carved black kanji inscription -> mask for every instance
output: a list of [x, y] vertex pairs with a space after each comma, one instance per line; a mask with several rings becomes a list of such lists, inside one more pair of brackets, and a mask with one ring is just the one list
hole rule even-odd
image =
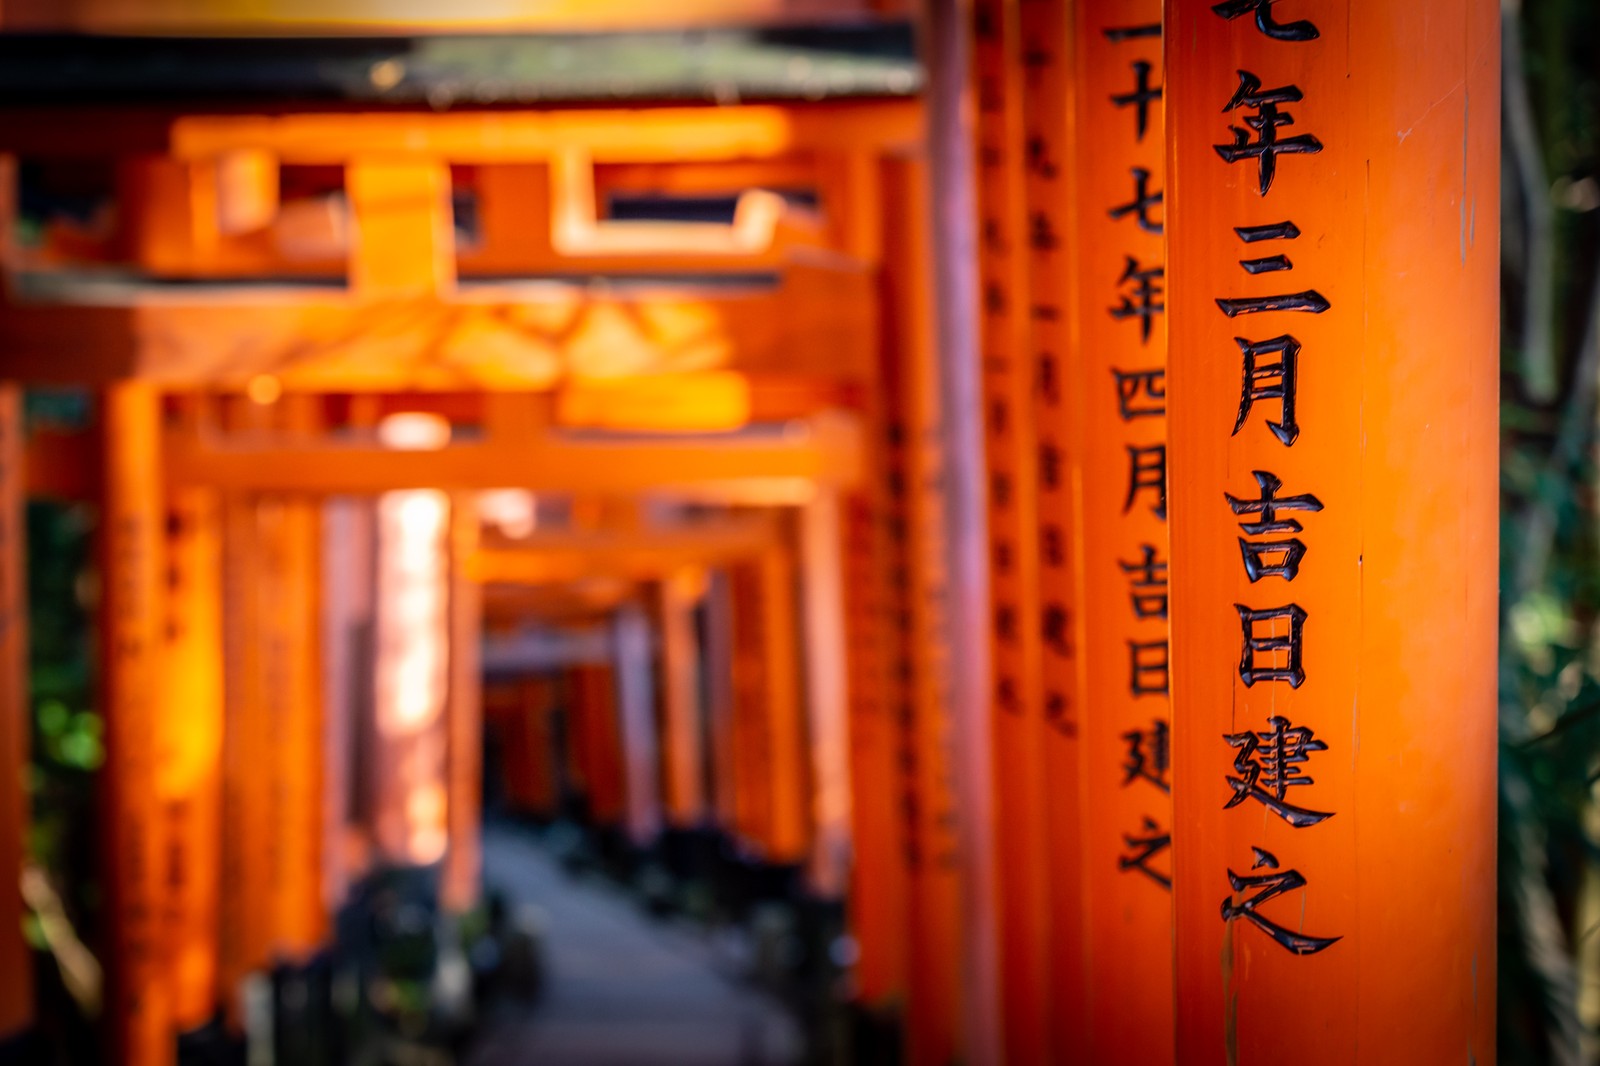
[[1134, 697], [1167, 695], [1170, 687], [1169, 666], [1170, 655], [1169, 642], [1164, 639], [1153, 641], [1128, 641], [1130, 669], [1130, 694]]
[[1163, 202], [1163, 192], [1149, 192], [1148, 185], [1151, 171], [1142, 167], [1131, 167], [1130, 171], [1134, 187], [1133, 197], [1131, 201], [1108, 210], [1108, 215], [1116, 221], [1132, 213], [1140, 229], [1151, 234], [1160, 235], [1163, 231], [1163, 224], [1150, 218], [1150, 209]]
[[1128, 286], [1130, 291], [1121, 295], [1119, 305], [1111, 308], [1109, 312], [1114, 319], [1121, 320], [1135, 317], [1140, 321], [1141, 343], [1148, 343], [1152, 328], [1153, 316], [1164, 312], [1164, 301], [1160, 299], [1164, 291], [1157, 281], [1164, 278], [1164, 267], [1143, 267], [1136, 257], [1126, 256], [1125, 270], [1116, 283], [1120, 286]]
[[[1241, 621], [1242, 641], [1239, 674], [1245, 685], [1251, 687], [1261, 681], [1286, 682], [1293, 688], [1298, 688], [1307, 679], [1302, 663], [1304, 625], [1308, 617], [1307, 613], [1296, 604], [1259, 610], [1235, 603], [1235, 608]], [[1287, 633], [1277, 634], [1277, 623], [1287, 621]]]
[[1165, 793], [1170, 793], [1170, 784], [1167, 777], [1170, 766], [1170, 731], [1166, 719], [1153, 719], [1150, 730], [1136, 729], [1124, 732], [1121, 737], [1129, 746], [1123, 767], [1125, 775], [1122, 783], [1125, 787], [1137, 780], [1145, 780]]
[[1296, 828], [1305, 828], [1331, 817], [1333, 813], [1314, 811], [1288, 803], [1286, 798], [1290, 788], [1313, 785], [1315, 780], [1300, 768], [1312, 753], [1327, 750], [1326, 742], [1316, 739], [1311, 728], [1292, 726], [1288, 719], [1279, 714], [1268, 718], [1269, 730], [1224, 734], [1224, 740], [1239, 751], [1233, 763], [1238, 776], [1224, 777], [1234, 793], [1223, 809], [1235, 807], [1249, 800], [1255, 800]]
[[1265, 240], [1281, 239], [1292, 240], [1301, 236], [1298, 227], [1291, 221], [1286, 221], [1255, 226], [1233, 227], [1236, 234], [1243, 243], [1253, 243]]
[[[1238, 337], [1234, 338], [1242, 353], [1242, 390], [1233, 435], [1237, 435], [1245, 423], [1255, 403], [1259, 401], [1280, 401], [1280, 417], [1278, 421], [1267, 420], [1267, 427], [1284, 446], [1291, 446], [1300, 434], [1295, 418], [1297, 379], [1297, 361], [1301, 346], [1293, 336], [1283, 335], [1263, 341], [1254, 341]], [[1263, 361], [1262, 356], [1275, 356], [1277, 360]]]
[[[1306, 879], [1296, 869], [1265, 875], [1239, 876], [1230, 868], [1226, 873], [1234, 895], [1254, 890], [1254, 894], [1235, 904], [1231, 896], [1222, 900], [1221, 913], [1225, 922], [1241, 917], [1246, 918], [1288, 951], [1298, 955], [1316, 954], [1337, 942], [1342, 937], [1320, 938], [1296, 933], [1268, 919], [1258, 911], [1260, 906], [1282, 893], [1306, 886]], [[1252, 869], [1264, 868], [1278, 870], [1280, 863], [1274, 854], [1258, 847], [1252, 847], [1255, 857]]]
[[1157, 558], [1159, 550], [1153, 545], [1144, 543], [1141, 547], [1142, 557], [1136, 561], [1119, 560], [1118, 564], [1122, 571], [1130, 576], [1130, 598], [1135, 616], [1140, 619], [1166, 619], [1168, 615], [1168, 565]]
[[1244, 117], [1247, 129], [1230, 125], [1234, 144], [1213, 146], [1220, 157], [1230, 164], [1246, 160], [1257, 160], [1259, 193], [1265, 197], [1274, 180], [1278, 155], [1319, 153], [1324, 147], [1314, 135], [1303, 134], [1282, 138], [1278, 136], [1279, 128], [1295, 124], [1293, 117], [1279, 109], [1280, 104], [1299, 101], [1303, 98], [1300, 90], [1292, 85], [1263, 91], [1259, 79], [1249, 71], [1239, 70], [1240, 85], [1223, 109], [1224, 113], [1241, 108], [1255, 109], [1256, 114]]
[[1171, 876], [1152, 868], [1150, 862], [1171, 847], [1171, 831], [1163, 830], [1155, 820], [1145, 815], [1142, 820], [1142, 831], [1122, 834], [1124, 842], [1130, 853], [1119, 857], [1118, 868], [1124, 872], [1137, 870], [1165, 889], [1171, 889]]
[[1279, 24], [1273, 17], [1272, 6], [1277, 0], [1226, 0], [1211, 7], [1214, 13], [1230, 21], [1253, 13], [1257, 29], [1266, 36], [1276, 40], [1290, 42], [1304, 42], [1317, 39], [1320, 35], [1318, 28], [1308, 19]]
[[1288, 538], [1259, 542], [1238, 538], [1244, 566], [1249, 580], [1254, 583], [1265, 577], [1276, 576], [1292, 582], [1297, 575], [1300, 563], [1308, 548], [1297, 538]]
[[1307, 290], [1302, 292], [1262, 297], [1240, 298], [1216, 298], [1215, 302], [1230, 319], [1240, 315], [1280, 311], [1319, 314], [1326, 312], [1332, 305], [1316, 290]]
[[1286, 255], [1276, 255], [1268, 257], [1240, 260], [1240, 266], [1251, 275], [1288, 270], [1292, 269], [1293, 265]]
[[1156, 502], [1151, 505], [1151, 511], [1159, 518], [1166, 519], [1166, 444], [1148, 446], [1125, 445], [1129, 458], [1129, 470], [1128, 487], [1123, 510], [1124, 515], [1130, 510], [1141, 493], [1150, 492], [1156, 496]]
[[1136, 142], [1141, 144], [1147, 131], [1150, 105], [1162, 99], [1163, 87], [1150, 85], [1151, 64], [1144, 60], [1136, 60], [1131, 65], [1134, 75], [1135, 86], [1130, 92], [1110, 95], [1110, 99], [1116, 107], [1135, 107]]
[[1119, 413], [1124, 422], [1138, 417], [1165, 415], [1165, 369], [1123, 371], [1113, 368], [1112, 373], [1116, 383]]
[[1258, 515], [1260, 522], [1241, 522], [1241, 527], [1250, 537], [1276, 533], [1299, 533], [1303, 528], [1299, 521], [1292, 518], [1280, 520], [1277, 516], [1279, 511], [1292, 512], [1320, 512], [1324, 506], [1316, 496], [1308, 494], [1279, 497], [1276, 492], [1283, 486], [1280, 478], [1268, 471], [1256, 470], [1251, 472], [1257, 483], [1260, 495], [1255, 500], [1244, 499], [1225, 493], [1225, 498], [1234, 515]]
[[1161, 36], [1162, 28], [1160, 23], [1153, 23], [1126, 27], [1104, 29], [1103, 33], [1106, 39], [1113, 43], [1119, 43], [1134, 39], [1157, 38]]

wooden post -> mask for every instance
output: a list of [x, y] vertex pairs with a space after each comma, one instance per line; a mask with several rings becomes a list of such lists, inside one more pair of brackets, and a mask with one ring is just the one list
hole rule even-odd
[[[1057, 363], [1040, 380], [1058, 393], [1054, 422], [1078, 427], [1074, 439], [1062, 441], [1059, 482], [1076, 481], [1080, 500], [1074, 536], [1069, 500], [1057, 523], [1045, 529], [1046, 553], [1076, 551], [1081, 562], [1081, 611], [1069, 602], [1046, 614], [1046, 644], [1080, 646], [1084, 696], [1066, 728], [1080, 749], [1063, 805], [1057, 849], [1075, 848], [1082, 884], [1063, 881], [1073, 863], [1063, 862], [1055, 894], [1062, 916], [1077, 916], [1081, 929], [1058, 932], [1057, 945], [1075, 971], [1060, 992], [1066, 1015], [1058, 1028], [1059, 1054], [1088, 1061], [1166, 1062], [1173, 1056], [1171, 742], [1167, 579], [1163, 174], [1161, 10], [1159, 0], [1078, 0], [1049, 31], [1055, 55], [1042, 80], [1075, 79], [1070, 110], [1053, 106], [1036, 117], [1051, 135], [1046, 152], [1029, 160], [1033, 186], [1040, 194], [1030, 238], [1036, 260], [1052, 280], [1050, 304], [1074, 327], [1036, 345]], [[1069, 94], [1045, 91], [1040, 107]]]
[[711, 572], [706, 595], [705, 648], [704, 663], [709, 724], [713, 815], [716, 827], [730, 834], [738, 827], [740, 769], [738, 765], [737, 724], [736, 650], [740, 643], [735, 634], [735, 614], [733, 600], [733, 578], [726, 570]]
[[[270, 835], [254, 844], [272, 853], [269, 882], [272, 956], [302, 961], [323, 944], [327, 929], [321, 873], [323, 842], [322, 747], [323, 743], [319, 582], [320, 508], [316, 501], [302, 496], [260, 498], [255, 509], [261, 569], [258, 573], [258, 662], [266, 722], [265, 745], [252, 756], [270, 762]], [[311, 432], [316, 422], [312, 396], [285, 397], [277, 414], [286, 431], [296, 436]]]
[[262, 842], [273, 833], [266, 764], [261, 755], [268, 741], [260, 682], [257, 597], [260, 556], [254, 498], [228, 494], [222, 504], [224, 687], [222, 886], [219, 974], [219, 999], [233, 1024], [242, 1024], [241, 981], [268, 958], [271, 930], [267, 891], [274, 876], [268, 871], [273, 857]]
[[660, 583], [659, 600], [663, 739], [665, 743], [664, 768], [665, 815], [677, 828], [697, 828], [704, 822], [707, 812], [701, 705], [701, 680], [695, 609], [706, 587], [706, 575], [702, 569], [693, 568], [669, 575]]
[[800, 509], [800, 542], [807, 738], [809, 742], [812, 842], [807, 874], [812, 890], [823, 899], [845, 899], [851, 866], [851, 797], [848, 701], [848, 653], [846, 649], [843, 576], [840, 535], [840, 502], [835, 492], [821, 488], [817, 497]]
[[323, 837], [322, 860], [324, 905], [332, 915], [344, 902], [350, 886], [358, 873], [348, 856], [350, 831], [357, 818], [359, 805], [354, 803], [364, 716], [370, 708], [373, 583], [374, 508], [371, 500], [342, 497], [326, 501], [323, 506], [321, 563], [323, 672]]
[[1046, 728], [1040, 688], [1041, 633], [1037, 461], [1029, 322], [1040, 311], [1029, 293], [1024, 187], [1025, 146], [1022, 125], [1023, 46], [1020, 37], [1019, 0], [977, 0], [973, 8], [973, 81], [977, 109], [976, 156], [979, 226], [980, 343], [986, 435], [993, 687], [991, 697], [995, 794], [994, 825], [1001, 972], [1000, 1001], [1005, 1056], [1013, 1063], [1044, 1061], [1048, 1053], [1047, 994], [1052, 985], [1048, 962], [1050, 915], [1042, 749]]
[[[907, 919], [909, 876], [902, 805], [904, 794], [901, 737], [896, 717], [903, 685], [895, 675], [893, 622], [885, 571], [888, 555], [881, 537], [885, 491], [866, 491], [840, 500], [836, 532], [842, 564], [839, 574], [845, 614], [839, 631], [846, 641], [847, 760], [850, 795], [848, 894], [848, 925], [859, 952], [854, 971], [856, 1001], [878, 1012], [898, 1012], [906, 997], [908, 939], [911, 932]], [[879, 463], [880, 477], [886, 477], [888, 466]]]
[[223, 698], [220, 504], [215, 494], [203, 489], [184, 489], [168, 495], [166, 530], [167, 597], [165, 607], [163, 675], [169, 706], [160, 717], [160, 796], [168, 844], [164, 859], [165, 936], [173, 985], [172, 1022], [179, 1033], [208, 1023], [216, 1011], [221, 887]]
[[30, 816], [26, 779], [28, 771], [31, 706], [29, 695], [27, 635], [28, 605], [24, 561], [25, 546], [24, 503], [25, 482], [22, 392], [16, 385], [0, 383], [0, 1043], [13, 1038], [32, 1025], [34, 1010], [31, 952], [23, 937], [23, 903], [19, 886]]
[[108, 1016], [114, 1058], [131, 1066], [157, 1066], [174, 1061], [176, 1048], [171, 1022], [171, 985], [164, 974], [162, 857], [166, 850], [158, 791], [158, 717], [166, 708], [161, 674], [164, 504], [160, 480], [160, 397], [148, 384], [128, 382], [109, 387], [103, 394], [104, 472], [102, 637], [107, 738], [106, 803], [108, 922], [110, 933]]
[[441, 901], [446, 908], [461, 914], [479, 902], [482, 857], [483, 709], [481, 654], [482, 603], [481, 588], [465, 572], [465, 563], [477, 545], [480, 521], [475, 501], [470, 495], [457, 495], [452, 501], [450, 537], [449, 638], [449, 673], [446, 712], [448, 717], [447, 820], [448, 842], [441, 887]]
[[1311, 1064], [1490, 1061], [1495, 1053], [1496, 604], [1498, 217], [1498, 6], [1485, 0], [1361, 0], [1335, 5], [1290, 3], [1166, 4], [1168, 80], [1172, 490], [1176, 811], [1177, 1045], [1183, 1063], [1298, 1061]]
[[663, 822], [659, 771], [660, 747], [657, 735], [651, 634], [647, 616], [637, 603], [625, 603], [613, 616], [612, 639], [615, 704], [625, 806], [624, 825], [633, 846], [646, 849], [656, 843]]
[[959, 1058], [963, 975], [958, 784], [954, 780], [956, 759], [947, 548], [947, 450], [943, 443], [944, 413], [934, 341], [927, 167], [921, 161], [897, 160], [884, 164], [885, 255], [895, 268], [884, 272], [886, 387], [896, 406], [889, 422], [892, 503], [889, 524], [894, 551], [897, 693], [902, 735], [904, 844], [909, 875], [906, 1028], [908, 1061], [915, 1066], [945, 1066]]

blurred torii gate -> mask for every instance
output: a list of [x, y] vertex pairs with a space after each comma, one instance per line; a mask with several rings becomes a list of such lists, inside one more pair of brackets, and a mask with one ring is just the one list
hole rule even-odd
[[[318, 864], [320, 772], [258, 783], [244, 743], [275, 745], [274, 765], [314, 765], [318, 743], [316, 499], [415, 489], [521, 488], [595, 496], [771, 487], [782, 501], [809, 484], [851, 493], [844, 504], [809, 509], [802, 542], [837, 584], [845, 537], [870, 576], [883, 543], [877, 518], [850, 526], [848, 514], [880, 514], [889, 475], [904, 478], [903, 430], [885, 447], [875, 436], [885, 411], [928, 420], [932, 379], [917, 269], [883, 278], [884, 260], [914, 247], [921, 229], [920, 110], [908, 100], [874, 101], [569, 112], [188, 114], [170, 108], [76, 113], [87, 128], [116, 115], [104, 141], [63, 134], [63, 113], [18, 109], [0, 117], [0, 146], [19, 162], [12, 183], [32, 164], [113, 157], [119, 230], [110, 238], [50, 224], [30, 247], [13, 246], [0, 341], [7, 378], [102, 386], [107, 611], [113, 945], [109, 1005], [118, 1052], [130, 1063], [169, 1061], [174, 1030], [198, 1024], [232, 994], [227, 982], [280, 949], [311, 950], [327, 925]], [[816, 868], [820, 892], [842, 896], [851, 834], [899, 834], [892, 764], [899, 741], [886, 696], [848, 731], [876, 739], [853, 759], [844, 752], [849, 685], [886, 685], [887, 658], [845, 669], [845, 589], [812, 587], [806, 595], [813, 633], [830, 634], [840, 648], [812, 697], [833, 770], [870, 783], [854, 804], [877, 820], [852, 826], [848, 787], [825, 806], [834, 853]], [[219, 864], [205, 807], [219, 803], [218, 771], [237, 811], [265, 811], [273, 794], [301, 813], [283, 831], [298, 874], [266, 907], [278, 932], [229, 933], [220, 988], [205, 891], [162, 910], [154, 903], [169, 875], [203, 882]], [[862, 1002], [891, 1005], [904, 983], [904, 880], [876, 875], [900, 863], [901, 847], [857, 839], [866, 875]], [[180, 651], [207, 724], [189, 757], [221, 768], [182, 778], [191, 794], [164, 796], [163, 675]], [[617, 221], [604, 217], [607, 198], [736, 197], [732, 224]], [[451, 428], [447, 444], [396, 451], [373, 436], [385, 413], [429, 413]], [[232, 735], [237, 724], [239, 700], [263, 700], [263, 682], [296, 706], [283, 734]], [[77, 442], [42, 440], [32, 464], [42, 483], [73, 487]], [[853, 633], [888, 626], [882, 592], [848, 614]], [[254, 823], [229, 828], [236, 863], [273, 827]], [[241, 891], [262, 892], [287, 868], [228, 872]], [[451, 708], [474, 692], [468, 667], [450, 667]], [[450, 196], [464, 184], [475, 205], [466, 237]], [[177, 977], [164, 945], [174, 927], [190, 957]], [[452, 609], [456, 646], [475, 629], [469, 611]], [[817, 207], [796, 209], [771, 189], [804, 189]], [[230, 896], [220, 906], [248, 925], [256, 907]], [[934, 921], [953, 952], [953, 915]], [[178, 646], [162, 634], [167, 616], [181, 622]], [[114, 274], [81, 269], [106, 260], [122, 264]], [[217, 596], [235, 613], [218, 631]], [[888, 636], [859, 644], [887, 656]]]

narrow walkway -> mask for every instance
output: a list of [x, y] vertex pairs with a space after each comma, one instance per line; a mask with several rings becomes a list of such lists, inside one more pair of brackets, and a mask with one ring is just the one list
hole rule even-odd
[[531, 903], [543, 911], [545, 988], [542, 999], [523, 1016], [497, 1018], [464, 1066], [783, 1066], [799, 1059], [800, 1034], [793, 1020], [773, 1000], [726, 977], [707, 939], [685, 926], [650, 919], [622, 889], [597, 876], [571, 877], [534, 840], [512, 828], [490, 827], [485, 834], [485, 876], [490, 887], [505, 892], [513, 907]]

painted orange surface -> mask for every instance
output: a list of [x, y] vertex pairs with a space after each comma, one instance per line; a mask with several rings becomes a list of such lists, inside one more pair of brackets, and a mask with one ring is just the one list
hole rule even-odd
[[906, 921], [908, 878], [904, 825], [899, 815], [901, 788], [897, 730], [893, 716], [903, 699], [904, 684], [892, 674], [892, 622], [884, 579], [885, 550], [881, 541], [882, 491], [846, 496], [839, 507], [845, 616], [842, 620], [847, 642], [846, 673], [849, 747], [851, 863], [848, 881], [847, 914], [860, 954], [854, 971], [858, 1001], [873, 1009], [897, 1008], [905, 999], [909, 926]]
[[1303, 1064], [1492, 1061], [1495, 1053], [1495, 882], [1498, 133], [1498, 6], [1485, 0], [1361, 0], [1335, 5], [1288, 1], [1222, 18], [1208, 4], [1168, 3], [1171, 399], [1176, 794], [1178, 1050], [1182, 1063], [1268, 1064], [1292, 1057]]
[[1038, 0], [1020, 5], [1020, 27], [1025, 50], [1023, 160], [1031, 313], [1028, 351], [1037, 441], [1040, 655], [1048, 867], [1051, 919], [1048, 945], [1051, 962], [1049, 1009], [1053, 1055], [1061, 1062], [1083, 1058], [1090, 1024], [1084, 923], [1084, 721], [1100, 709], [1083, 692], [1085, 600], [1082, 587], [1080, 517], [1084, 451], [1076, 342], [1077, 188], [1079, 179], [1071, 136], [1075, 106], [1085, 95], [1076, 81], [1076, 6], [1068, 0]]
[[472, 909], [481, 897], [483, 767], [482, 763], [483, 699], [480, 649], [483, 612], [481, 586], [465, 573], [465, 563], [478, 544], [480, 522], [476, 502], [470, 494], [459, 494], [450, 501], [449, 672], [446, 707], [448, 742], [447, 789], [447, 824], [448, 842], [440, 888], [442, 904], [458, 914]]
[[215, 495], [200, 488], [169, 494], [166, 525], [167, 585], [164, 628], [163, 673], [169, 711], [161, 716], [159, 789], [168, 843], [164, 864], [164, 930], [173, 989], [172, 1020], [176, 1031], [187, 1031], [208, 1022], [216, 1010], [221, 885], [223, 697], [220, 504]]
[[698, 637], [695, 610], [705, 587], [705, 572], [698, 568], [686, 568], [662, 580], [659, 590], [661, 720], [664, 808], [668, 820], [676, 826], [696, 827], [706, 818], [705, 773]]
[[1062, 164], [1070, 183], [1069, 233], [1075, 255], [1071, 368], [1081, 437], [1082, 664], [1085, 688], [1079, 731], [1082, 772], [1081, 824], [1083, 1013], [1079, 1053], [1089, 1062], [1160, 1064], [1173, 1058], [1171, 737], [1174, 724], [1170, 700], [1165, 396], [1164, 139], [1160, 0], [1084, 1], [1073, 5], [1068, 33], [1076, 82], [1071, 115], [1072, 137]]
[[9, 876], [21, 869], [26, 852], [26, 832], [31, 817], [24, 780], [28, 764], [31, 714], [27, 675], [27, 607], [24, 565], [25, 535], [23, 506], [25, 497], [24, 430], [20, 388], [0, 386], [0, 871], [9, 871], [6, 882], [0, 884], [0, 1040], [18, 1034], [33, 1022], [34, 993], [30, 950], [23, 937], [23, 904], [16, 877]]
[[598, 826], [621, 827], [625, 800], [621, 745], [612, 671], [607, 666], [581, 665], [570, 670], [570, 709], [576, 714], [575, 731], [582, 733], [581, 749], [590, 816]]
[[164, 835], [158, 788], [158, 717], [164, 709], [160, 660], [163, 580], [162, 543], [165, 516], [159, 478], [159, 396], [145, 384], [126, 383], [103, 392], [104, 504], [103, 679], [107, 737], [105, 784], [109, 940], [106, 1010], [114, 1059], [130, 1066], [163, 1066], [175, 1060], [171, 1023], [172, 988], [167, 976], [162, 921]]
[[1019, 0], [977, 0], [973, 8], [973, 50], [976, 123], [980, 340], [985, 413], [993, 659], [992, 721], [995, 795], [995, 875], [998, 887], [1002, 1027], [1007, 1061], [1019, 1064], [1046, 1061], [1048, 1044], [1050, 900], [1048, 883], [1042, 743], [1046, 730], [1040, 687], [1040, 627], [1037, 453], [1029, 340], [1030, 302], [1023, 174], [1025, 162], [1022, 104], [1023, 47], [1019, 22]]
[[959, 1002], [963, 978], [957, 806], [953, 753], [954, 723], [949, 687], [951, 653], [946, 614], [947, 580], [942, 413], [931, 301], [928, 177], [921, 161], [897, 161], [884, 164], [885, 257], [894, 267], [883, 272], [884, 388], [891, 412], [883, 428], [890, 474], [889, 519], [895, 643], [900, 754], [906, 765], [900, 779], [908, 887], [907, 1003], [905, 1013], [908, 1061], [916, 1066], [943, 1066], [955, 1060], [960, 1043]]

